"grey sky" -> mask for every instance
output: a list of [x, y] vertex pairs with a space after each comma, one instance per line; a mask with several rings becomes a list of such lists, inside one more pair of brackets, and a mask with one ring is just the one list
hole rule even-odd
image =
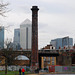
[[39, 12], [38, 16], [40, 17], [38, 18], [39, 24], [39, 48], [41, 48], [46, 45], [49, 44], [51, 39], [60, 38], [67, 36], [72, 37], [74, 40], [75, 43], [75, 36], [74, 38], [75, 32], [74, 34], [75, 30], [75, 0], [4, 0], [4, 2], [8, 2], [10, 3], [9, 7], [8, 7], [11, 11], [6, 14], [8, 16], [5, 18], [0, 17], [1, 19], [2, 22], [3, 20], [3, 25], [7, 26], [8, 25], [15, 25], [9, 28], [9, 30], [13, 31], [8, 33], [6, 30], [6, 34], [7, 32], [6, 37], [13, 38], [14, 33], [13, 32], [14, 28], [15, 28], [19, 27], [20, 23], [21, 23], [27, 18], [31, 20], [32, 18], [32, 13], [30, 9], [33, 5], [37, 5], [39, 8], [40, 9]]

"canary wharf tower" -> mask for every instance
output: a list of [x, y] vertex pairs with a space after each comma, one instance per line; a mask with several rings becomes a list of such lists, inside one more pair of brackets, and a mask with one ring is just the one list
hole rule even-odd
[[31, 11], [32, 9], [32, 50], [31, 63], [32, 67], [34, 67], [38, 65], [38, 12], [39, 8], [36, 6], [32, 6]]

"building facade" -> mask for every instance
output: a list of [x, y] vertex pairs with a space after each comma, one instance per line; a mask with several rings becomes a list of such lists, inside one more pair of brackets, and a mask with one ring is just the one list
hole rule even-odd
[[73, 46], [73, 38], [65, 37], [63, 38], [59, 38], [52, 40], [51, 40], [50, 44], [52, 44], [56, 49], [63, 48], [65, 47], [66, 49], [74, 47]]
[[[41, 64], [42, 62], [41, 66], [42, 70], [44, 68], [49, 68], [50, 65], [56, 65], [56, 57], [41, 57]], [[42, 48], [44, 50], [54, 50], [55, 48], [55, 47], [51, 45], [48, 45]]]
[[4, 56], [0, 56], [0, 66], [5, 65], [5, 57]]
[[22, 24], [21, 22], [20, 29], [20, 42], [21, 48], [27, 50], [31, 50], [31, 44], [32, 34], [32, 30], [31, 21], [28, 19], [26, 19]]
[[0, 26], [0, 49], [4, 48], [4, 27], [2, 26]]
[[20, 29], [14, 29], [14, 48], [18, 50], [19, 48], [20, 50]]

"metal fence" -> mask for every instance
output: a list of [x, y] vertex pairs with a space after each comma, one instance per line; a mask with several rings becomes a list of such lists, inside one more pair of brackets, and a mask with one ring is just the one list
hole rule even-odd
[[55, 72], [75, 72], [75, 66], [55, 66]]
[[[56, 66], [54, 67], [55, 71], [56, 72], [75, 72], [75, 66]], [[26, 66], [9, 66], [7, 67], [8, 71], [19, 71], [19, 68], [22, 68], [20, 69], [24, 68], [26, 72], [27, 71], [30, 71], [30, 67]], [[0, 66], [0, 71], [1, 71], [5, 70], [5, 66]]]

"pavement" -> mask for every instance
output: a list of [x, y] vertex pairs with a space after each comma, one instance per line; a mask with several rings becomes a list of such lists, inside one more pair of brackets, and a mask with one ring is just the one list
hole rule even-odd
[[70, 74], [74, 75], [75, 75], [75, 72], [71, 72], [71, 74], [70, 72], [64, 73], [54, 72], [50, 72], [52, 73], [44, 73], [32, 74], [25, 74], [28, 75], [47, 75], [45, 74], [49, 75], [58, 74], [62, 75], [61, 74], [65, 75], [63, 74], [68, 74], [72, 75]]
[[25, 74], [28, 75], [41, 75], [39, 74]]

